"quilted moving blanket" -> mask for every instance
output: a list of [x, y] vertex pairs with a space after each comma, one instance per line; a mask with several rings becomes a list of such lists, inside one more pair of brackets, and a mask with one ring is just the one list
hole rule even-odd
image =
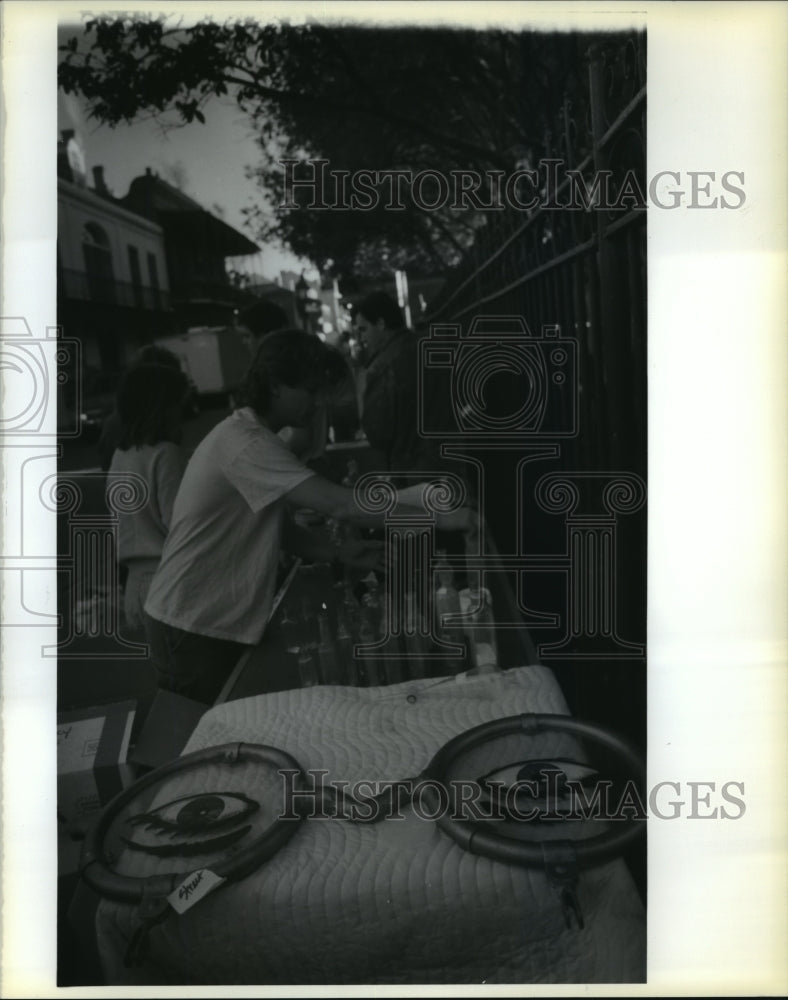
[[[109, 984], [388, 984], [511, 983], [518, 984], [632, 982], [645, 980], [645, 913], [626, 866], [618, 859], [581, 872], [576, 890], [585, 921], [584, 929], [567, 927], [558, 897], [543, 870], [510, 865], [468, 853], [429, 820], [405, 807], [402, 818], [364, 825], [336, 819], [305, 819], [285, 847], [241, 881], [225, 883], [181, 916], [173, 915], [150, 931], [148, 958], [141, 968], [125, 969], [122, 958], [138, 920], [136, 906], [103, 901], [96, 916], [99, 946]], [[304, 769], [327, 770], [330, 779], [388, 781], [419, 774], [438, 750], [454, 736], [486, 721], [526, 712], [568, 714], [554, 675], [547, 668], [530, 666], [479, 677], [423, 680], [382, 688], [319, 687], [276, 693], [224, 704], [205, 713], [184, 752], [240, 741], [275, 746], [290, 753]], [[161, 859], [135, 853], [126, 870], [139, 878], [168, 870]], [[204, 791], [207, 775], [186, 772], [177, 779], [179, 796]], [[562, 751], [558, 739], [542, 748], [545, 755]]]

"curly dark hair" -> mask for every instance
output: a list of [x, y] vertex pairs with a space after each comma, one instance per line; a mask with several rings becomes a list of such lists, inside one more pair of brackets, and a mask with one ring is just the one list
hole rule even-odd
[[356, 303], [353, 310], [354, 314], [361, 314], [369, 322], [374, 324], [379, 319], [383, 319], [386, 329], [393, 330], [399, 330], [405, 325], [402, 313], [395, 300], [383, 291], [377, 291], [369, 294]]
[[273, 384], [279, 382], [291, 387], [307, 386], [317, 388], [328, 387], [332, 382], [333, 368], [329, 348], [316, 336], [295, 328], [287, 328], [265, 335], [259, 343], [254, 358], [237, 395], [237, 405], [251, 407], [261, 418], [267, 414], [271, 401]]
[[243, 310], [239, 316], [239, 323], [247, 328], [256, 337], [263, 336], [275, 331], [289, 327], [289, 322], [286, 314], [280, 306], [270, 300], [262, 299]]
[[170, 414], [174, 405], [180, 408], [188, 391], [188, 382], [182, 371], [169, 365], [153, 364], [137, 364], [126, 371], [117, 390], [116, 407], [121, 425], [117, 447], [122, 450], [156, 444], [170, 439]]

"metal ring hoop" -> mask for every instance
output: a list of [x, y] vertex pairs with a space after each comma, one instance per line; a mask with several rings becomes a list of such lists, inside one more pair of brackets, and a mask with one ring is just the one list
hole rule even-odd
[[[620, 854], [644, 829], [644, 820], [632, 815], [616, 821], [616, 828], [583, 841], [553, 840], [526, 842], [493, 834], [484, 822], [452, 818], [448, 811], [440, 808], [438, 792], [428, 784], [422, 789], [429, 808], [437, 814], [436, 822], [445, 833], [466, 850], [496, 860], [512, 864], [539, 868], [565, 860], [567, 849], [571, 850], [578, 867], [585, 868], [600, 864]], [[449, 764], [458, 756], [496, 737], [556, 731], [584, 737], [614, 752], [635, 778], [643, 780], [646, 770], [637, 751], [623, 739], [589, 722], [562, 715], [546, 714], [522, 714], [484, 723], [455, 737], [441, 748], [424, 771], [422, 776], [446, 787], [446, 775]]]
[[[89, 886], [101, 896], [120, 902], [140, 902], [143, 898], [168, 896], [183, 880], [184, 874], [173, 873], [145, 878], [120, 875], [110, 869], [104, 858], [102, 846], [111, 824], [123, 808], [145, 789], [170, 776], [207, 763], [235, 763], [253, 761], [296, 772], [296, 781], [301, 788], [305, 787], [305, 777], [302, 769], [292, 756], [276, 748], [255, 744], [235, 743], [205, 748], [176, 759], [149, 773], [113, 798], [107, 805], [86, 837], [80, 859], [80, 873]], [[229, 882], [244, 877], [274, 855], [295, 834], [303, 817], [299, 813], [297, 818], [278, 819], [250, 844], [232, 855], [211, 865], [211, 870]]]

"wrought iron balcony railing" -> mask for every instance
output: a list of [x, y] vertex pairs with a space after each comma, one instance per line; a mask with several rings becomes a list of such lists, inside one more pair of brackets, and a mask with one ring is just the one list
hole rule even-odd
[[111, 277], [69, 269], [61, 269], [58, 273], [58, 294], [60, 298], [79, 300], [151, 311], [167, 311], [171, 308], [169, 292], [154, 287], [121, 281]]

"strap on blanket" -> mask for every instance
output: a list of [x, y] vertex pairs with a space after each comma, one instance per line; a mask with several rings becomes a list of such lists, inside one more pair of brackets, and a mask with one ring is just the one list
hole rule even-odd
[[541, 843], [544, 862], [544, 868], [549, 881], [558, 894], [560, 900], [567, 929], [572, 929], [573, 918], [579, 930], [584, 928], [584, 920], [577, 896], [578, 869], [576, 849], [572, 841], [549, 841]]
[[145, 961], [149, 948], [149, 932], [157, 924], [163, 922], [172, 911], [167, 899], [158, 892], [151, 892], [147, 882], [143, 889], [143, 895], [139, 907], [140, 925], [136, 928], [131, 937], [124, 958], [124, 965], [128, 968], [136, 965], [140, 965]]

